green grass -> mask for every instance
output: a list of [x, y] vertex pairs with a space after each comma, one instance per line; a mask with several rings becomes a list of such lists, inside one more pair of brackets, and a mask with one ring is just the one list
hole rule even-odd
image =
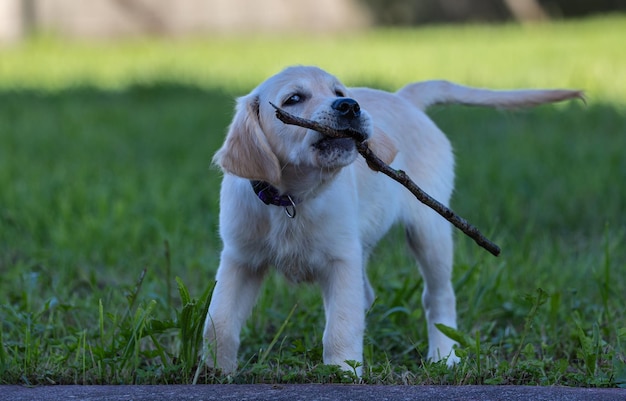
[[233, 97], [245, 93], [264, 78], [290, 64], [318, 64], [348, 83], [394, 89], [414, 79], [444, 78], [490, 87], [553, 86], [582, 88], [588, 92], [588, 106], [573, 103], [520, 112], [500, 112], [456, 107], [432, 110], [431, 115], [449, 135], [457, 153], [457, 188], [452, 207], [504, 248], [502, 256], [495, 258], [458, 233], [454, 281], [458, 297], [459, 331], [450, 333], [460, 341], [464, 361], [453, 369], [424, 361], [426, 333], [420, 301], [422, 282], [397, 228], [381, 243], [368, 268], [379, 299], [368, 313], [364, 376], [365, 383], [525, 384], [626, 387], [626, 314], [623, 303], [626, 286], [626, 186], [626, 82], [621, 70], [626, 63], [626, 54], [617, 51], [626, 32], [626, 20], [620, 16], [529, 27], [507, 26], [452, 27], [380, 31], [336, 37], [191, 38], [183, 41], [146, 40], [91, 44], [39, 37], [19, 47], [0, 50], [0, 383], [190, 383], [197, 374], [198, 383], [311, 382], [353, 382], [354, 376], [321, 364], [321, 338], [324, 316], [316, 286], [289, 287], [279, 276], [271, 276], [243, 333], [239, 374], [223, 377], [196, 365], [200, 330], [221, 248], [216, 230], [220, 173], [210, 168], [210, 157], [220, 143], [232, 113]]

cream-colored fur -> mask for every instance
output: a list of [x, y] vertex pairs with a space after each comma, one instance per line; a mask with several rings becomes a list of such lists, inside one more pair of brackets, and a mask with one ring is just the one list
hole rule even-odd
[[[459, 103], [500, 107], [521, 107], [581, 96], [579, 92], [553, 90], [493, 91], [470, 88], [443, 81], [431, 81], [408, 85], [396, 93], [363, 88], [347, 88], [331, 75], [315, 67], [291, 67], [270, 78], [238, 101], [237, 110], [223, 146], [213, 159], [224, 170], [220, 201], [220, 234], [224, 243], [217, 279], [204, 329], [205, 362], [228, 373], [236, 370], [240, 331], [254, 304], [263, 278], [270, 267], [274, 267], [293, 282], [313, 281], [319, 283], [323, 294], [326, 322], [323, 338], [325, 364], [337, 364], [347, 369], [346, 360], [362, 361], [363, 336], [365, 325], [365, 310], [373, 303], [374, 295], [366, 275], [365, 268], [370, 251], [395, 222], [404, 223], [408, 243], [415, 256], [424, 279], [423, 303], [426, 313], [429, 342], [428, 358], [435, 361], [445, 358], [450, 365], [458, 360], [453, 351], [454, 342], [435, 328], [437, 322], [456, 328], [455, 296], [451, 282], [453, 247], [451, 227], [444, 219], [415, 199], [405, 188], [383, 175], [370, 170], [350, 140], [319, 142], [324, 138], [317, 132], [283, 123], [276, 118], [271, 102], [294, 114], [341, 128], [348, 124], [364, 133], [372, 150], [397, 169], [404, 170], [423, 189], [440, 202], [448, 205], [453, 189], [453, 156], [450, 142], [424, 112], [428, 106], [438, 103]], [[250, 180], [266, 181], [297, 201], [295, 218], [287, 218], [282, 207], [264, 204], [251, 189]], [[332, 103], [343, 97], [355, 99], [361, 107], [360, 115], [350, 119], [342, 118]]]

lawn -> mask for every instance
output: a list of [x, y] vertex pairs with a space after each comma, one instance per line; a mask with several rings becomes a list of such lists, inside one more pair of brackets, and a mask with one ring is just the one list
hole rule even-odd
[[534, 26], [470, 26], [372, 31], [336, 37], [230, 37], [135, 40], [112, 43], [69, 42], [49, 37], [34, 38], [20, 46], [0, 48], [0, 384], [185, 383], [211, 383], [352, 382], [354, 377], [321, 363], [321, 341], [324, 319], [319, 290], [314, 286], [289, 287], [280, 276], [271, 276], [242, 335], [239, 374], [223, 377], [198, 365], [199, 334], [218, 263], [220, 243], [216, 233], [220, 173], [209, 164], [231, 118], [234, 99], [288, 64], [317, 64], [349, 84], [393, 90], [410, 81], [439, 78], [488, 87], [567, 87], [587, 90], [587, 105], [577, 102], [513, 112], [456, 107], [432, 109], [430, 115], [450, 137], [457, 154], [457, 189], [451, 206], [501, 246], [504, 252], [496, 259], [458, 232], [454, 281], [457, 292], [461, 364], [451, 369], [425, 361], [426, 329], [420, 302], [422, 281], [397, 228], [381, 242], [368, 270], [378, 297], [367, 317], [364, 382], [391, 384], [524, 384], [626, 387], [626, 185], [626, 53], [618, 51], [626, 34], [626, 18], [615, 16]]

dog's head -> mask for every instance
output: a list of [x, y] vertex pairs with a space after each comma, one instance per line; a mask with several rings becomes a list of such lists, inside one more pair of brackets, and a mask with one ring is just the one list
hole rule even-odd
[[351, 97], [348, 89], [333, 76], [316, 67], [290, 67], [262, 83], [248, 95], [238, 99], [237, 108], [224, 144], [214, 156], [214, 162], [226, 172], [247, 179], [265, 181], [279, 187], [284, 169], [292, 167], [303, 173], [310, 171], [332, 172], [352, 163], [358, 154], [354, 140], [349, 138], [330, 138], [312, 130], [292, 125], [286, 125], [277, 118], [272, 103], [297, 116], [322, 123], [337, 129], [352, 128], [362, 133], [366, 138], [371, 135], [372, 127], [369, 114]]

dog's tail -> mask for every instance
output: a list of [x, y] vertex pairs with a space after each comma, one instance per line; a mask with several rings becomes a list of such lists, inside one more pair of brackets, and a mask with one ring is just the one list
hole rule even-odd
[[428, 107], [438, 104], [459, 104], [500, 108], [507, 109], [527, 107], [577, 98], [585, 101], [583, 91], [558, 89], [554, 90], [492, 90], [469, 87], [442, 80], [433, 80], [409, 84], [398, 91], [398, 95], [410, 101], [420, 109], [425, 111]]

